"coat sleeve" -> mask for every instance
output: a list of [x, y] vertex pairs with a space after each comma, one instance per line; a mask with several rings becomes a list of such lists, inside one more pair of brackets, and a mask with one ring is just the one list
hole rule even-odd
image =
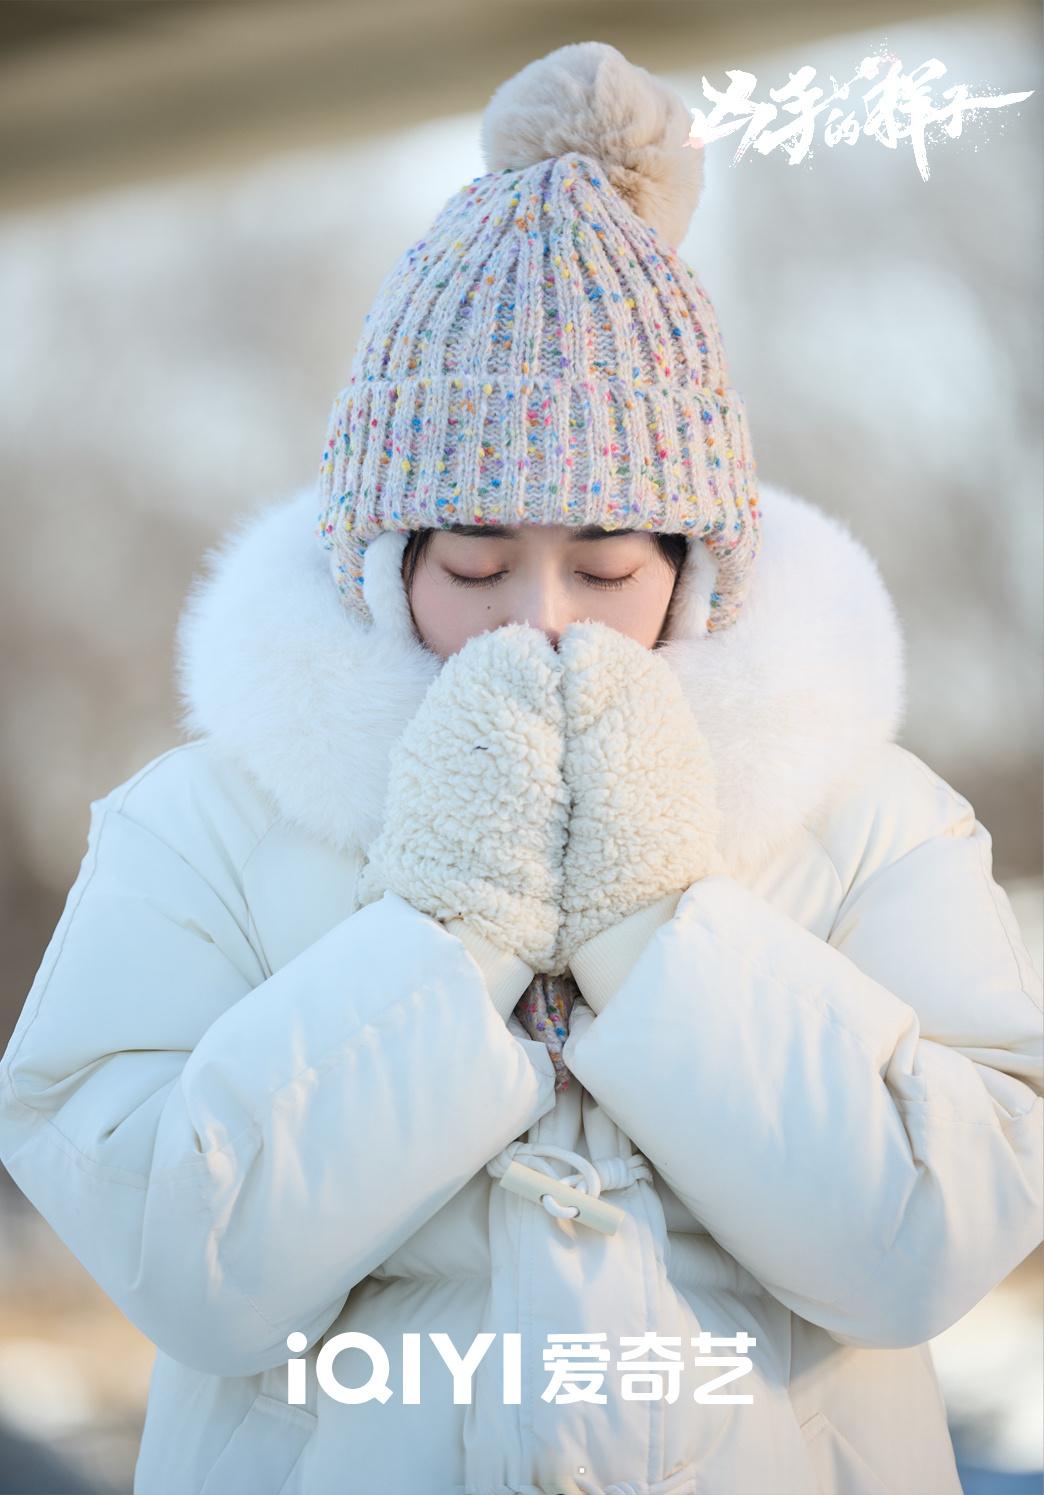
[[[1043, 1114], [1041, 990], [1007, 898], [992, 876], [991, 838], [964, 798], [909, 754], [920, 782], [918, 815], [931, 832], [898, 847], [885, 810], [873, 810], [828, 939], [822, 939], [735, 880], [714, 875], [692, 885], [629, 961], [630, 970], [614, 991], [611, 950], [581, 950], [573, 971], [597, 1017], [583, 1036], [563, 1049], [566, 1062], [711, 1234], [779, 1300], [847, 1345], [909, 1347], [937, 1335], [963, 1316], [1042, 1241]], [[620, 942], [622, 926], [598, 940]]]
[[247, 1376], [286, 1360], [286, 1334], [301, 1329], [311, 1345], [334, 1320], [351, 1289], [423, 1225], [497, 1152], [554, 1106], [554, 1069], [542, 1045], [521, 1043], [505, 1025], [511, 999], [505, 977], [524, 987], [531, 973], [497, 964], [504, 1010], [493, 1007], [481, 964], [460, 939], [392, 893], [350, 914], [264, 980], [245, 912], [208, 865], [206, 874], [110, 798], [92, 804], [87, 852], [0, 1066], [0, 1157], [16, 1183], [121, 1310], [165, 1353], [207, 1373]]

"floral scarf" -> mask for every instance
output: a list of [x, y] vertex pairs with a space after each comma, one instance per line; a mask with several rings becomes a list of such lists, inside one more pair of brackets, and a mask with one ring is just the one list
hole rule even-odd
[[561, 1056], [561, 1051], [569, 1032], [569, 1020], [574, 1001], [579, 994], [579, 989], [569, 970], [559, 976], [537, 974], [516, 1005], [514, 1014], [533, 1039], [546, 1044], [556, 1071], [556, 1091], [565, 1091], [569, 1084], [569, 1072]]

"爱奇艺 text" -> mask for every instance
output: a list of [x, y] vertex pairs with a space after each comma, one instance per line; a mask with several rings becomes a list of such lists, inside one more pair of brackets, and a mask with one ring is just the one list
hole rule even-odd
[[[749, 1373], [753, 1365], [746, 1352], [758, 1342], [745, 1331], [718, 1337], [704, 1331], [688, 1340], [696, 1352], [689, 1365], [681, 1358], [681, 1336], [661, 1336], [651, 1332], [618, 1338], [621, 1357], [615, 1364], [622, 1400], [678, 1401], [683, 1371], [724, 1366], [724, 1372], [698, 1384], [691, 1393], [693, 1402], [705, 1404], [751, 1404], [752, 1395], [715, 1393], [715, 1389]], [[386, 1349], [378, 1340], [362, 1332], [344, 1332], [324, 1342], [314, 1361], [318, 1387], [340, 1403], [387, 1402], [395, 1394], [388, 1384], [391, 1367]], [[582, 1401], [603, 1405], [609, 1400], [603, 1386], [611, 1357], [605, 1333], [559, 1333], [548, 1333], [542, 1361], [550, 1376], [541, 1396], [547, 1402], [564, 1405]], [[452, 1377], [452, 1402], [470, 1405], [474, 1372], [498, 1336], [502, 1342], [502, 1403], [521, 1405], [522, 1334], [479, 1332], [462, 1355], [445, 1332], [431, 1332], [428, 1337]], [[415, 1405], [421, 1402], [420, 1332], [402, 1333], [402, 1402]], [[306, 1336], [298, 1330], [288, 1335], [288, 1404], [303, 1405], [306, 1401], [308, 1361], [300, 1356], [307, 1346]], [[344, 1386], [333, 1370], [336, 1357], [348, 1349], [360, 1350], [370, 1360], [371, 1374], [361, 1385]], [[731, 1348], [734, 1354], [713, 1353]]]

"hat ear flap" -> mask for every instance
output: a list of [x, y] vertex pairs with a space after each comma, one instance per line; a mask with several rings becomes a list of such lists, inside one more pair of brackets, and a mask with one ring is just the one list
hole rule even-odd
[[408, 641], [416, 638], [401, 572], [403, 554], [409, 537], [406, 531], [384, 530], [367, 543], [363, 559], [363, 587], [365, 602], [373, 620], [372, 627], [382, 634]]
[[672, 638], [699, 638], [708, 636], [708, 621], [711, 610], [711, 594], [715, 587], [717, 570], [713, 556], [703, 540], [689, 537], [686, 558], [677, 580], [669, 631]]

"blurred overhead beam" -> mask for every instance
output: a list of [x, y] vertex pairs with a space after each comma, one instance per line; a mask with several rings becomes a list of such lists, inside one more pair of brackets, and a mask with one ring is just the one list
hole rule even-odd
[[811, 42], [825, 35], [879, 29], [931, 15], [982, 7], [970, 0], [755, 0], [433, 0], [115, 0], [4, 0], [0, 7], [0, 212], [138, 181], [202, 170], [233, 168], [281, 150], [362, 136], [483, 107], [494, 87], [532, 59], [568, 42], [595, 39], [609, 41], [652, 72], [692, 69], [720, 72], [764, 51]]

